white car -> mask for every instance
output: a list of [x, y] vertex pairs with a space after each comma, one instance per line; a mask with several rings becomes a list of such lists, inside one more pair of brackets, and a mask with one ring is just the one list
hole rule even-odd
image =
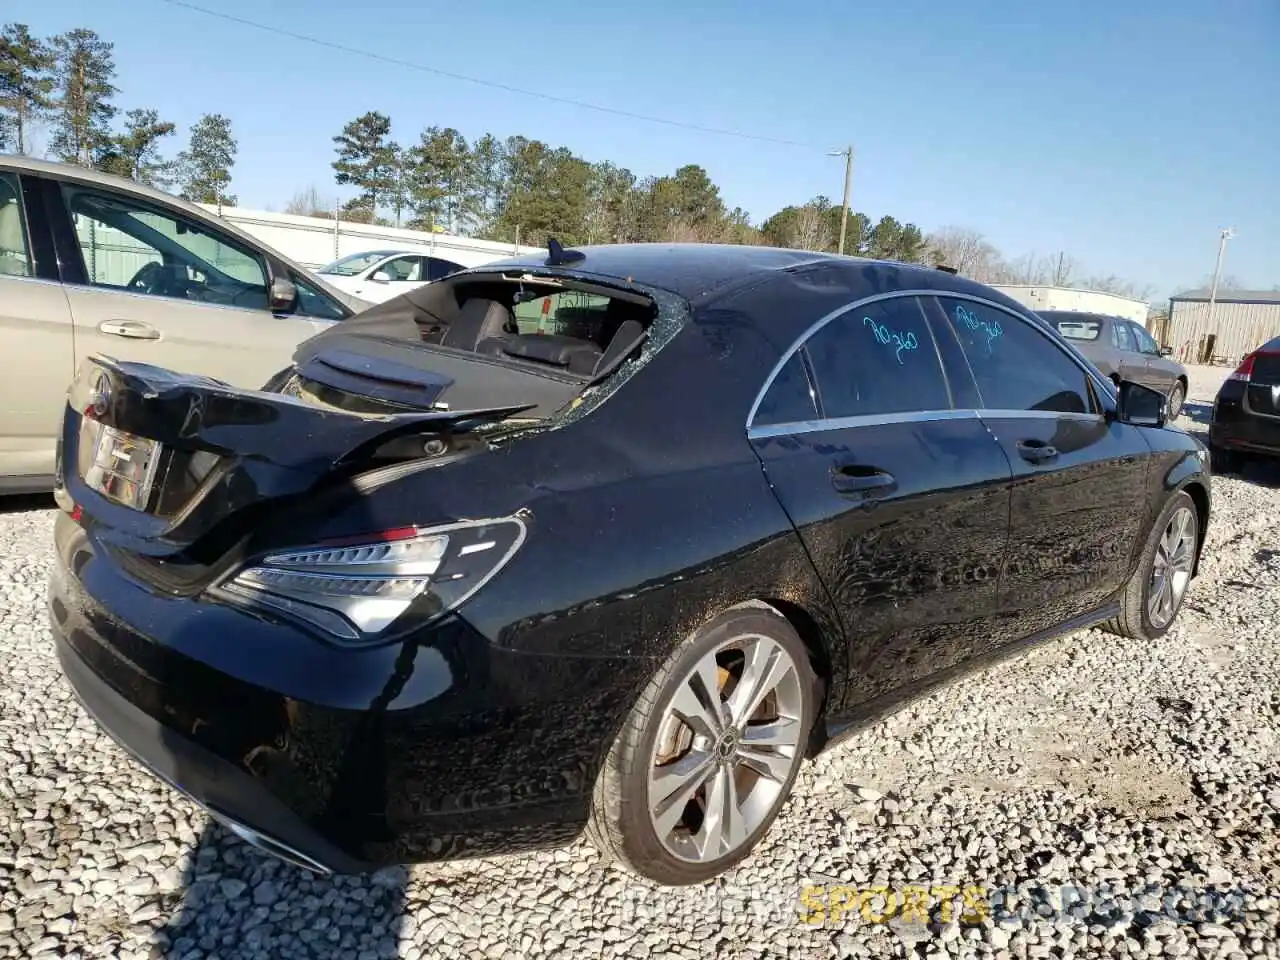
[[462, 264], [412, 251], [390, 251], [382, 250], [352, 254], [335, 261], [316, 272], [330, 285], [367, 301], [380, 303], [462, 269]]

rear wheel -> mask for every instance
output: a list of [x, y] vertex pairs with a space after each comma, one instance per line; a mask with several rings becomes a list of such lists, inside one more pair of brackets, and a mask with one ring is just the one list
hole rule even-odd
[[620, 861], [639, 875], [661, 884], [695, 884], [717, 875], [746, 857], [774, 820], [790, 792], [802, 760], [815, 713], [817, 685], [805, 646], [787, 620], [769, 608], [753, 606], [730, 609], [693, 635], [665, 663], [643, 692], [612, 748], [596, 783], [589, 833], [602, 853]]
[[1186, 395], [1186, 387], [1180, 380], [1175, 382], [1169, 393], [1167, 401], [1167, 420], [1171, 422], [1175, 421], [1180, 414]]
[[1180, 491], [1166, 505], [1148, 537], [1141, 562], [1122, 593], [1120, 615], [1104, 624], [1104, 628], [1119, 635], [1149, 640], [1162, 636], [1172, 625], [1180, 609], [1192, 576], [1198, 552], [1199, 523], [1196, 504], [1186, 492]]

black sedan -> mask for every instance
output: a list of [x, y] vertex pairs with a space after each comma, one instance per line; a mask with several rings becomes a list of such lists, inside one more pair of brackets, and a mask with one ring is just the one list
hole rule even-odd
[[1280, 457], [1280, 337], [1276, 337], [1246, 356], [1239, 366], [1224, 382], [1215, 399], [1209, 427], [1209, 437], [1213, 471], [1223, 473], [1238, 470], [1243, 458], [1255, 456]]
[[[1206, 450], [1184, 432], [1164, 426], [1164, 396], [1126, 380], [1116, 390], [1045, 321], [989, 288], [925, 267], [752, 247], [638, 245], [567, 251], [552, 243], [551, 252], [462, 272], [386, 303], [303, 344], [291, 367], [257, 392], [105, 357], [86, 364], [70, 391], [60, 445], [56, 565], [49, 602], [58, 658], [81, 702], [128, 751], [251, 843], [317, 871], [360, 872], [379, 866], [567, 844], [587, 828], [599, 848], [648, 878], [671, 885], [706, 880], [745, 857], [780, 811], [803, 759], [903, 699], [1039, 640], [1092, 625], [1144, 639], [1169, 630], [1195, 572], [1211, 506]], [[516, 306], [541, 325], [521, 328]]]

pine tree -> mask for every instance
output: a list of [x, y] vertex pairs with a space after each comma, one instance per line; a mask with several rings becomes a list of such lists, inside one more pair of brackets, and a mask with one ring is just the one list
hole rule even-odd
[[55, 127], [51, 143], [52, 152], [60, 159], [90, 167], [109, 147], [112, 137], [110, 123], [117, 110], [110, 100], [118, 90], [112, 83], [115, 73], [112, 44], [103, 40], [92, 30], [76, 29], [53, 38], [53, 46], [56, 56], [56, 85], [59, 92], [55, 115]]
[[114, 137], [107, 153], [97, 164], [104, 171], [131, 178], [149, 186], [167, 187], [174, 172], [175, 163], [160, 158], [158, 143], [161, 139], [174, 133], [175, 123], [160, 120], [157, 111], [136, 109], [128, 111], [125, 132]]
[[239, 145], [232, 134], [230, 120], [221, 114], [206, 114], [192, 127], [188, 149], [179, 154], [177, 166], [181, 197], [196, 202], [235, 206], [236, 197], [225, 193], [232, 180], [231, 172]]
[[394, 143], [389, 139], [391, 123], [388, 117], [373, 110], [346, 124], [341, 133], [333, 138], [337, 147], [338, 159], [332, 162], [336, 183], [356, 186], [362, 192], [345, 206], [350, 211], [366, 211], [371, 218], [376, 217], [378, 208], [390, 198], [395, 183], [396, 157]]
[[56, 61], [53, 50], [45, 43], [31, 35], [26, 24], [8, 23], [0, 34], [0, 144], [6, 150], [9, 144], [19, 153], [26, 153], [30, 148], [30, 128], [32, 123], [48, 115], [53, 105], [52, 94], [54, 84], [53, 71]]

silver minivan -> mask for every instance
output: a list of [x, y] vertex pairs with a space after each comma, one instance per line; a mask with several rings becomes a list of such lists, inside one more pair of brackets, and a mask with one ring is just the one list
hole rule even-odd
[[68, 384], [81, 361], [96, 353], [204, 375], [241, 387], [257, 388], [289, 363], [297, 344], [368, 305], [330, 287], [297, 264], [199, 206], [127, 180], [76, 166], [0, 155], [0, 493], [49, 490], [52, 486], [57, 433]]

